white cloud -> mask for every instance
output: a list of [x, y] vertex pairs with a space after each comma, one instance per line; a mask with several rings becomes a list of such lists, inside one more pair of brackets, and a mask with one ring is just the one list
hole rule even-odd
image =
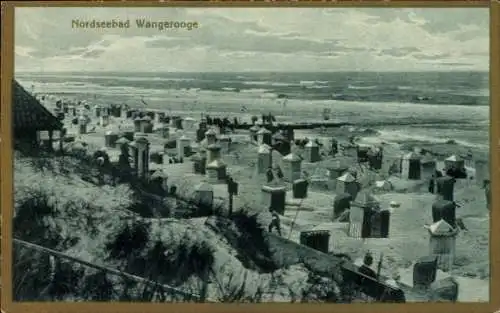
[[[377, 71], [394, 70], [398, 71], [454, 69], [487, 70], [489, 61], [488, 54], [489, 49], [488, 16], [488, 9], [402, 9], [306, 8], [64, 8], [17, 8], [16, 13], [16, 70], [37, 69], [48, 71], [81, 70], [168, 71], [232, 71], [253, 70], [276, 71], [300, 71], [319, 70], [323, 71], [364, 70]], [[146, 18], [155, 21], [173, 20], [180, 21], [197, 21], [201, 26], [195, 30], [147, 30], [134, 27], [135, 18]], [[131, 19], [132, 28], [125, 30], [105, 30], [73, 29], [70, 22], [75, 19], [120, 20]]]

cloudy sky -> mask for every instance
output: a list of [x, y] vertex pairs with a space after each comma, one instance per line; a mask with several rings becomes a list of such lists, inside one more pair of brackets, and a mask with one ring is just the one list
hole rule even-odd
[[[352, 8], [17, 8], [15, 19], [15, 62], [17, 71], [236, 71], [369, 71], [488, 70], [489, 56], [489, 17], [487, 8], [424, 9]], [[146, 30], [135, 27], [136, 18], [144, 18], [154, 21], [197, 21], [200, 26], [195, 30]], [[98, 30], [72, 28], [71, 23], [73, 19], [88, 20], [130, 19], [130, 29]]]

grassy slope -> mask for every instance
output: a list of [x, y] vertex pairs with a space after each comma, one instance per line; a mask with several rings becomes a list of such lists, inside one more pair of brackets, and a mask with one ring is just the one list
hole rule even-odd
[[[140, 218], [124, 209], [132, 203], [131, 192], [125, 185], [99, 187], [84, 181], [75, 174], [62, 174], [56, 165], [53, 170], [38, 171], [29, 159], [16, 156], [15, 163], [15, 197], [17, 206], [35, 192], [49, 194], [51, 204], [56, 208], [57, 216], [48, 220], [49, 227], [60, 226], [62, 238], [73, 236], [78, 237], [78, 242], [73, 246], [65, 247], [63, 252], [90, 262], [120, 269], [125, 266], [124, 261], [108, 260], [105, 247], [107, 240], [116, 236], [127, 220]], [[300, 265], [278, 270], [271, 273], [259, 273], [258, 271], [244, 268], [236, 256], [239, 252], [225, 238], [204, 225], [205, 218], [183, 220], [165, 219], [151, 221], [150, 239], [142, 254], [151, 249], [155, 241], [160, 240], [172, 250], [176, 250], [181, 246], [198, 244], [205, 241], [214, 251], [215, 261], [212, 268], [214, 273], [207, 295], [213, 299], [223, 299], [243, 287], [244, 291], [240, 296], [242, 298], [254, 296], [256, 292], [263, 292], [263, 299], [289, 301], [294, 297], [299, 298], [302, 292], [312, 285], [307, 281], [311, 273]], [[199, 283], [195, 278], [184, 282], [185, 289], [199, 289]], [[77, 163], [67, 161], [63, 168], [69, 169]], [[85, 275], [91, 275], [96, 271], [86, 271]], [[46, 164], [54, 165], [58, 162], [52, 161]]]

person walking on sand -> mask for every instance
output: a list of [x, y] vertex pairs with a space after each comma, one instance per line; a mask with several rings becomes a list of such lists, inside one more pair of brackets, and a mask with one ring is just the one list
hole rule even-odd
[[281, 230], [280, 220], [279, 216], [277, 212], [273, 210], [271, 210], [271, 221], [268, 227], [268, 230], [271, 234], [275, 228], [277, 232], [280, 237], [282, 235]]
[[430, 179], [429, 181], [428, 188], [428, 192], [432, 194], [434, 194], [435, 190], [435, 182], [436, 176], [437, 175], [433, 174]]
[[266, 169], [266, 175], [267, 183], [269, 183], [273, 181], [274, 180], [274, 176], [273, 169], [271, 167], [268, 167], [267, 171]]

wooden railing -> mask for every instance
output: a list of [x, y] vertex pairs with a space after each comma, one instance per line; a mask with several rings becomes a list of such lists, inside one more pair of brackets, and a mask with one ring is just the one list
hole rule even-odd
[[84, 266], [99, 270], [111, 275], [122, 277], [130, 280], [154, 287], [159, 287], [164, 291], [173, 295], [182, 296], [183, 298], [192, 299], [199, 302], [218, 302], [210, 299], [205, 299], [200, 295], [185, 291], [178, 288], [167, 285], [128, 273], [111, 268], [99, 265], [82, 260], [48, 248], [18, 239], [13, 238], [13, 242], [15, 245], [19, 245], [29, 249], [44, 253], [52, 256], [56, 258], [80, 264]]

